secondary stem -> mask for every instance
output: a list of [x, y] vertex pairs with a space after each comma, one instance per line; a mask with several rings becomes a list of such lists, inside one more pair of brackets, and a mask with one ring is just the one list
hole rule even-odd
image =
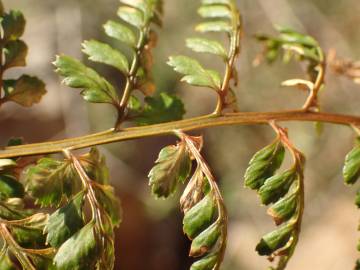
[[119, 111], [117, 122], [115, 128], [119, 129], [126, 116], [126, 108], [130, 97], [136, 82], [136, 75], [138, 71], [141, 54], [145, 45], [146, 37], [146, 33], [144, 32], [148, 30], [142, 30], [140, 33], [138, 42], [137, 46], [135, 50], [134, 57], [131, 66], [129, 74], [128, 73], [125, 89], [122, 98], [120, 102]]
[[220, 115], [224, 109], [226, 96], [227, 96], [230, 86], [230, 81], [233, 76], [235, 62], [237, 57], [240, 53], [240, 43], [242, 28], [242, 24], [240, 12], [239, 12], [235, 3], [231, 1], [230, 6], [232, 13], [232, 32], [230, 38], [230, 46], [228, 58], [226, 62], [226, 69], [221, 88], [218, 93], [218, 99], [216, 108], [213, 115]]

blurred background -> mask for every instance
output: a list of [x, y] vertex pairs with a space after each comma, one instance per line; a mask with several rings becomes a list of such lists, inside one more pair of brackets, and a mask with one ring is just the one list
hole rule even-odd
[[[30, 48], [27, 68], [9, 72], [7, 76], [12, 77], [24, 71], [38, 76], [46, 81], [48, 93], [40, 104], [30, 109], [24, 109], [12, 104], [6, 104], [1, 108], [0, 121], [0, 144], [5, 145], [9, 137], [23, 136], [28, 143], [78, 136], [110, 128], [115, 119], [113, 111], [106, 106], [85, 104], [80, 96], [79, 91], [62, 87], [51, 63], [57, 54], [64, 53], [79, 58], [83, 58], [80, 52], [82, 40], [94, 38], [109, 42], [100, 27], [108, 18], [116, 19], [117, 0], [3, 0], [5, 7], [23, 10], [28, 21], [25, 39]], [[339, 55], [348, 58], [360, 59], [360, 0], [271, 0], [242, 0], [238, 2], [243, 14], [245, 25], [242, 54], [238, 66], [240, 73], [240, 84], [236, 91], [241, 111], [266, 111], [298, 108], [306, 100], [303, 92], [279, 86], [281, 81], [303, 75], [303, 70], [296, 64], [284, 65], [277, 63], [270, 67], [265, 64], [254, 68], [251, 63], [261, 49], [252, 36], [258, 32], [274, 33], [272, 25], [277, 24], [289, 26], [314, 36], [326, 50], [336, 48]], [[345, 127], [326, 125], [322, 134], [318, 136], [312, 123], [285, 123], [295, 144], [307, 156], [306, 177], [306, 209], [304, 218], [302, 236], [295, 255], [288, 268], [293, 270], [314, 269], [338, 270], [351, 269], [357, 257], [356, 246], [359, 235], [356, 231], [359, 215], [354, 204], [355, 190], [344, 186], [341, 173], [344, 156], [351, 149], [354, 138], [353, 131]], [[189, 242], [183, 235], [177, 195], [166, 201], [153, 199], [149, 194], [147, 174], [162, 147], [175, 142], [174, 138], [162, 137], [119, 143], [101, 147], [102, 152], [106, 155], [112, 176], [112, 182], [122, 201], [124, 212], [124, 220], [116, 235], [117, 269], [134, 270], [181, 270], [188, 269], [192, 261], [187, 257]], [[228, 247], [223, 270], [263, 270], [268, 264], [266, 258], [259, 257], [254, 249], [261, 236], [275, 227], [266, 213], [266, 208], [259, 206], [259, 201], [255, 193], [243, 188], [243, 174], [253, 153], [268, 144], [274, 137], [272, 130], [265, 126], [240, 126], [217, 128], [195, 132], [205, 136], [204, 154], [218, 179], [228, 207], [230, 218]], [[179, 82], [179, 77], [165, 63], [170, 54], [193, 54], [183, 46], [185, 37], [194, 36], [193, 25], [200, 20], [195, 13], [200, 1], [180, 0], [170, 0], [165, 3], [165, 20], [158, 46], [155, 50], [155, 63], [154, 74], [159, 91], [174, 92], [185, 100], [188, 117], [209, 113], [215, 106], [215, 96], [207, 89], [189, 87]], [[360, 114], [360, 87], [345, 79], [339, 78], [329, 73], [327, 77], [327, 89], [321, 93], [322, 111]], [[123, 79], [114, 70], [96, 66], [108, 78], [121, 84]], [[222, 70], [221, 61], [217, 63], [208, 56], [195, 56], [209, 67]]]

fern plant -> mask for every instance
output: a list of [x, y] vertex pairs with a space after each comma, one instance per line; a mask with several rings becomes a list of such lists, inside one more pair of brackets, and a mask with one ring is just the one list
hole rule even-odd
[[[314, 38], [283, 27], [277, 27], [280, 36], [255, 35], [264, 46], [264, 50], [256, 60], [257, 65], [264, 59], [270, 64], [281, 56], [286, 63], [292, 60], [307, 63], [307, 78], [286, 79], [281, 85], [300, 88], [308, 93], [302, 108], [289, 111], [267, 112], [241, 112], [237, 105], [235, 90], [239, 82], [236, 62], [241, 50], [242, 20], [235, 0], [201, 0], [198, 12], [203, 21], [194, 28], [200, 35], [186, 39], [186, 46], [195, 52], [209, 54], [218, 58], [224, 65], [223, 71], [209, 69], [193, 58], [181, 55], [170, 56], [168, 64], [182, 76], [181, 80], [193, 86], [209, 88], [217, 93], [217, 105], [210, 114], [183, 120], [185, 109], [179, 97], [165, 93], [156, 93], [152, 75], [152, 52], [162, 25], [163, 7], [162, 0], [122, 0], [117, 13], [119, 20], [106, 22], [103, 27], [106, 34], [132, 51], [131, 57], [101, 41], [89, 40], [82, 44], [83, 52], [91, 61], [110, 66], [118, 71], [126, 82], [123, 89], [118, 89], [106, 78], [80, 61], [65, 55], [57, 56], [54, 64], [65, 85], [78, 90], [86, 102], [109, 104], [115, 108], [117, 120], [113, 128], [103, 132], [76, 138], [25, 145], [21, 139], [12, 139], [0, 151], [0, 268], [5, 270], [16, 269], [114, 269], [114, 230], [122, 223], [120, 200], [115, 197], [105, 159], [95, 146], [153, 136], [173, 135], [177, 142], [162, 149], [149, 174], [149, 186], [154, 197], [165, 199], [174, 194], [180, 185], [185, 186], [179, 202], [183, 215], [183, 231], [191, 241], [190, 256], [194, 258], [190, 270], [220, 270], [226, 249], [228, 217], [223, 197], [210, 167], [201, 153], [204, 144], [202, 136], [189, 136], [186, 132], [210, 127], [230, 125], [269, 125], [276, 134], [274, 141], [256, 153], [250, 161], [244, 177], [245, 186], [256, 191], [263, 205], [269, 205], [268, 213], [273, 219], [277, 228], [262, 237], [256, 247], [258, 254], [276, 262], [270, 269], [285, 269], [296, 248], [300, 235], [304, 210], [304, 179], [305, 157], [292, 143], [287, 130], [279, 124], [286, 121], [308, 121], [349, 126], [359, 135], [360, 117], [322, 112], [318, 93], [325, 87], [325, 75], [327, 67], [358, 82], [360, 78], [358, 63], [338, 59], [333, 51], [327, 58], [319, 43]], [[3, 75], [8, 69], [25, 65], [27, 46], [21, 39], [25, 25], [24, 15], [18, 11], [6, 12], [1, 3], [0, 105], [11, 101], [27, 108], [39, 102], [46, 92], [44, 83], [36, 77], [24, 75], [17, 79], [4, 79]], [[355, 185], [360, 175], [360, 146], [358, 142], [345, 158], [343, 173], [346, 185]], [[287, 168], [281, 169], [285, 155], [290, 155], [293, 163]], [[210, 39], [205, 35], [214, 31], [220, 39]], [[360, 191], [356, 197], [356, 204], [360, 208]], [[123, 128], [124, 121], [133, 127]], [[87, 153], [76, 151], [90, 148]], [[220, 40], [226, 36], [226, 45]], [[360, 269], [358, 260], [355, 269]]]

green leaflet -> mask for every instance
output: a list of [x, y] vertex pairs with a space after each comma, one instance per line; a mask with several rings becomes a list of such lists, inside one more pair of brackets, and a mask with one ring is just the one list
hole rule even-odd
[[95, 227], [94, 229], [95, 223], [92, 221], [89, 223], [74, 235], [70, 238], [61, 246], [56, 255], [54, 259], [54, 262], [58, 270], [85, 270], [94, 269], [96, 263], [98, 259], [98, 248], [94, 233]]
[[16, 198], [10, 198], [12, 199], [8, 199], [5, 201], [1, 201], [0, 204], [0, 218], [8, 220], [16, 220], [25, 218], [25, 217], [31, 213], [29, 213], [23, 209], [23, 205], [24, 203], [22, 199]]
[[223, 5], [203, 5], [205, 6], [201, 6], [198, 10], [199, 15], [204, 18], [222, 18], [222, 17], [231, 19], [232, 15], [230, 10], [227, 6]]
[[249, 163], [249, 166], [246, 171], [245, 176], [245, 186], [256, 190], [260, 188], [264, 184], [265, 180], [273, 175], [277, 169], [281, 166], [284, 156], [285, 150], [280, 140], [276, 139], [273, 143], [259, 151], [253, 156]]
[[261, 241], [260, 242], [256, 247], [256, 251], [262, 256], [266, 255], [269, 256], [277, 250], [283, 247], [287, 244], [290, 239], [293, 232], [293, 226], [290, 224], [286, 224], [269, 233], [262, 237]]
[[45, 235], [43, 234], [43, 230], [47, 222], [48, 215], [43, 213], [37, 213], [27, 218], [22, 224], [16, 225], [12, 225], [10, 229], [13, 236], [17, 243], [21, 246], [27, 248], [41, 248], [45, 246]]
[[2, 18], [1, 24], [4, 34], [4, 35], [3, 39], [6, 41], [11, 40], [15, 40], [19, 38], [23, 35], [26, 23], [23, 14], [19, 11], [10, 11], [9, 13], [5, 13]]
[[114, 88], [111, 84], [98, 74], [97, 72], [78, 61], [68, 56], [57, 56], [56, 60], [54, 64], [57, 68], [57, 72], [64, 77], [63, 83], [67, 86], [74, 88], [78, 88], [83, 89], [81, 93], [86, 101], [96, 103], [105, 103], [116, 104], [119, 102], [118, 97]]
[[318, 43], [313, 37], [299, 33], [289, 28], [281, 26], [276, 26], [276, 30], [280, 32], [280, 36], [283, 40], [287, 42], [291, 42], [303, 45], [311, 48], [314, 47], [318, 47], [319, 45]]
[[3, 199], [16, 197], [21, 198], [24, 196], [24, 188], [22, 184], [13, 176], [12, 175], [0, 174], [0, 198]]
[[10, 255], [8, 251], [7, 253], [2, 256], [1, 255], [0, 262], [0, 269], [3, 270], [18, 270], [18, 269], [14, 263], [10, 260]]
[[189, 57], [183, 56], [173, 56], [169, 58], [168, 64], [174, 68], [174, 70], [186, 76], [182, 78], [182, 80], [192, 85], [197, 86], [209, 87], [215, 89], [221, 88], [221, 81], [219, 73], [215, 71], [211, 70], [207, 70], [202, 67], [199, 62]]
[[129, 64], [127, 58], [121, 53], [110, 46], [104, 43], [94, 40], [89, 40], [91, 41], [86, 41], [82, 44], [83, 48], [83, 52], [89, 56], [89, 60], [109, 65], [117, 69], [127, 75], [129, 71]]
[[117, 15], [124, 21], [133, 26], [137, 28], [141, 28], [145, 23], [145, 21], [143, 13], [137, 9], [129, 7], [120, 7], [118, 10]]
[[259, 192], [258, 192], [263, 204], [267, 205], [269, 204], [277, 201], [282, 197], [288, 192], [290, 187], [296, 178], [297, 176], [296, 168], [295, 170], [294, 168], [289, 170], [271, 177], [266, 180], [264, 184], [259, 190]]
[[[280, 33], [279, 37], [271, 37], [264, 35], [257, 35], [256, 37], [259, 41], [264, 43], [266, 48], [265, 56], [268, 62], [271, 63], [276, 60], [276, 59], [280, 53], [280, 49], [284, 49], [284, 61], [285, 63], [289, 62], [294, 55], [300, 56], [299, 60], [307, 60], [311, 63], [317, 63], [321, 62], [323, 57], [321, 49], [317, 41], [313, 38], [307, 35], [302, 34], [295, 31], [291, 29], [281, 27], [277, 27], [277, 29]], [[315, 69], [312, 66], [311, 69]]]
[[75, 176], [71, 164], [65, 161], [60, 161], [49, 158], [42, 158], [37, 163], [37, 164], [28, 168], [25, 173], [25, 180], [27, 192], [36, 199], [36, 203], [42, 206], [57, 206], [61, 203], [63, 196], [67, 197], [79, 190], [80, 183]]
[[213, 270], [218, 261], [218, 254], [210, 254], [206, 256], [197, 261], [192, 264], [190, 270]]
[[182, 101], [178, 97], [161, 92], [159, 96], [151, 97], [146, 97], [145, 100], [146, 103], [143, 109], [140, 107], [140, 103], [133, 96], [130, 106], [130, 113], [134, 115], [131, 118], [134, 122], [141, 126], [154, 124], [174, 121], [182, 119], [185, 112], [184, 105]]
[[209, 32], [224, 32], [231, 33], [232, 29], [231, 25], [228, 22], [224, 21], [208, 21], [210, 22], [206, 22], [198, 24], [195, 29], [196, 31], [204, 33]]
[[18, 67], [25, 66], [26, 64], [26, 59], [28, 51], [28, 47], [27, 46], [23, 41], [19, 40], [14, 40], [7, 42], [4, 47], [4, 52], [5, 60], [4, 67], [2, 68], [7, 69], [13, 67]]
[[203, 0], [201, 1], [202, 5], [206, 5], [219, 4], [230, 4], [230, 1], [232, 0]]
[[91, 148], [90, 152], [84, 155], [83, 155], [79, 158], [80, 162], [89, 178], [94, 181], [100, 184], [104, 185], [109, 184], [110, 177], [109, 173], [109, 169], [106, 164], [106, 161], [105, 156], [100, 153], [97, 148], [93, 147], [94, 148]]
[[132, 47], [136, 47], [137, 43], [136, 37], [134, 33], [131, 29], [124, 25], [113, 21], [108, 21], [104, 26], [105, 33], [109, 36], [118, 40]]
[[222, 227], [223, 225], [217, 222], [215, 222], [209, 227], [198, 235], [193, 241], [191, 245], [190, 254], [190, 256], [197, 257], [197, 256], [201, 256], [205, 254], [210, 251], [213, 246], [215, 245], [219, 238], [221, 234]]
[[203, 38], [191, 38], [186, 40], [187, 47], [188, 47], [194, 51], [197, 52], [214, 54], [219, 56], [225, 59], [227, 58], [227, 53], [224, 47], [218, 42], [214, 40], [211, 40]]
[[154, 20], [154, 22], [159, 22], [159, 18], [158, 17], [162, 12], [162, 1], [158, 0], [140, 0], [136, 1], [130, 0], [121, 0], [121, 2], [128, 6], [135, 8], [136, 10], [140, 10], [142, 12], [144, 19], [142, 19], [146, 22], [151, 21], [149, 20]]
[[121, 222], [122, 218], [121, 204], [119, 199], [115, 195], [113, 187], [112, 187], [108, 185], [95, 185], [94, 187], [96, 196], [100, 204], [104, 209], [111, 219], [113, 228], [114, 227], [119, 227]]
[[32, 77], [27, 75], [22, 75], [19, 79], [15, 80], [4, 80], [4, 89], [5, 93], [4, 100], [14, 102], [25, 107], [30, 107], [34, 104], [39, 103], [43, 95], [47, 93], [44, 82], [40, 80], [36, 77]]
[[345, 162], [343, 169], [343, 175], [345, 183], [350, 185], [355, 184], [357, 180], [360, 175], [360, 145], [357, 145], [346, 155]]
[[283, 198], [275, 203], [272, 207], [268, 209], [268, 213], [274, 220], [276, 225], [279, 225], [288, 220], [293, 216], [297, 208], [298, 202], [298, 196], [297, 192], [291, 192], [288, 194]]
[[213, 197], [213, 193], [209, 193], [199, 202], [185, 213], [183, 221], [183, 229], [185, 234], [191, 239], [193, 239], [208, 227], [213, 222], [214, 216], [216, 212], [216, 204]]
[[68, 239], [83, 227], [82, 209], [84, 202], [84, 192], [80, 192], [66, 205], [51, 214], [44, 230], [47, 235], [46, 242], [52, 246], [58, 248]]
[[360, 207], [360, 189], [359, 189], [356, 194], [355, 204], [356, 204], [359, 209]]
[[160, 151], [158, 159], [156, 160], [156, 164], [150, 171], [148, 176], [150, 181], [149, 183], [151, 187], [153, 194], [159, 197], [167, 197], [173, 193], [176, 189], [178, 182], [184, 182], [189, 175], [191, 168], [191, 160], [188, 151], [187, 151], [184, 143], [181, 143], [175, 146], [173, 145], [164, 148]]
[[[18, 146], [23, 144], [23, 138], [21, 137], [14, 137], [10, 138], [7, 144], [9, 146]], [[1, 166], [1, 159], [0, 161], [0, 168]]]

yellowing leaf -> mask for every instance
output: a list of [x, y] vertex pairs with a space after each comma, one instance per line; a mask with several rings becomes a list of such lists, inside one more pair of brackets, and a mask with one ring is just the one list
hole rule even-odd
[[27, 75], [22, 75], [19, 79], [15, 80], [5, 80], [4, 82], [5, 94], [4, 101], [11, 101], [19, 104], [25, 107], [30, 107], [34, 104], [39, 103], [43, 95], [47, 93], [44, 82], [43, 82], [36, 77], [32, 77]]
[[26, 64], [26, 57], [28, 52], [28, 48], [26, 44], [23, 41], [19, 40], [13, 40], [15, 41], [10, 41], [5, 44], [4, 51], [5, 60], [4, 67], [2, 68], [7, 69], [13, 67], [18, 67], [25, 66]]
[[43, 206], [58, 206], [64, 196], [69, 196], [79, 189], [80, 182], [76, 177], [74, 172], [70, 163], [49, 158], [42, 158], [34, 165], [28, 168], [25, 173], [25, 177], [26, 189], [29, 194], [35, 198], [37, 203]]

